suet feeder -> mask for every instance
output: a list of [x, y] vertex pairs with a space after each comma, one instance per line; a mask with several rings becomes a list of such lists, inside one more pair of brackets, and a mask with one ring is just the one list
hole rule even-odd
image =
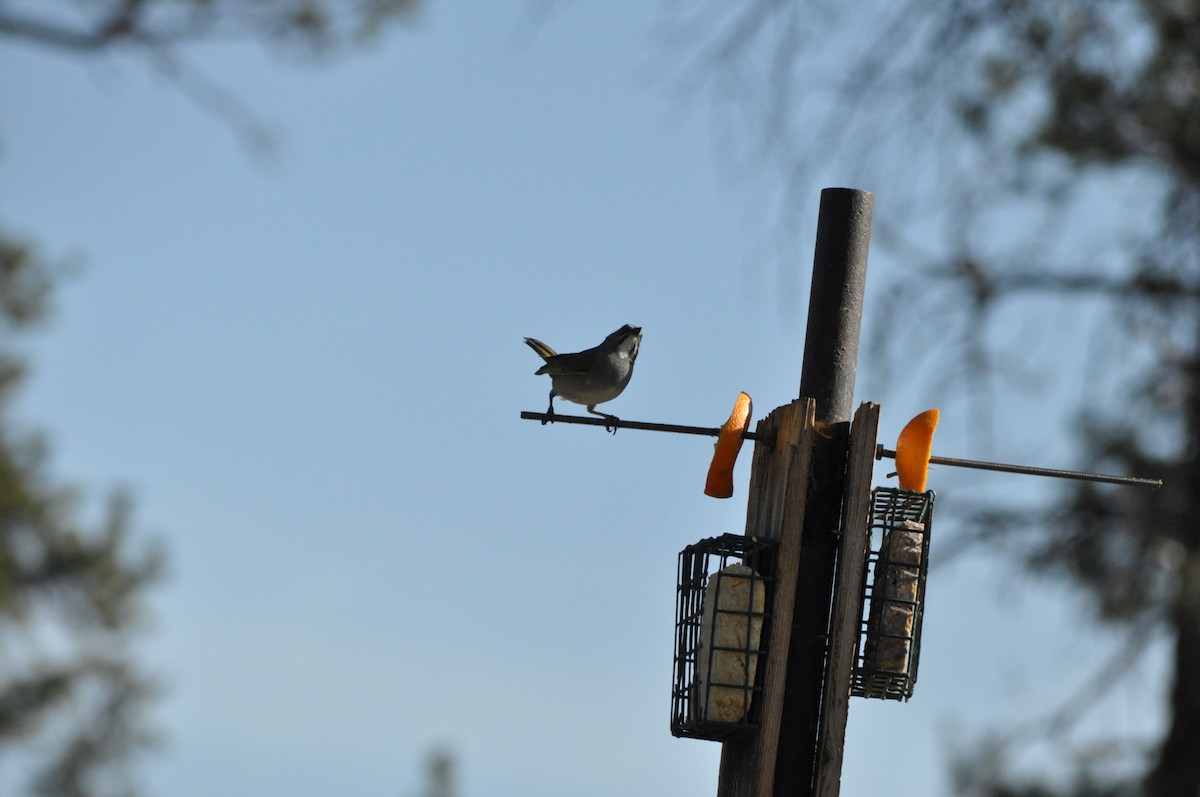
[[778, 543], [734, 534], [727, 534], [695, 543], [681, 551], [678, 562], [676, 632], [671, 729], [673, 735], [721, 741], [757, 727], [754, 698], [761, 690], [756, 678], [767, 654], [763, 633], [770, 603]]
[[917, 674], [935, 492], [918, 492], [880, 487], [873, 490], [870, 524], [870, 542], [864, 574], [864, 607], [857, 647], [851, 694], [863, 697], [906, 701], [912, 696]]

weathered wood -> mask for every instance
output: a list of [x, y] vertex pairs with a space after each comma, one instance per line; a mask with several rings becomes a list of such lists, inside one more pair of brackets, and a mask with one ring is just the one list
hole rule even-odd
[[867, 191], [845, 188], [826, 188], [821, 191], [815, 245], [806, 334], [799, 395], [817, 400], [816, 420], [820, 423], [848, 422], [853, 412], [853, 398], [873, 211], [873, 195]]
[[862, 585], [870, 530], [871, 492], [880, 413], [880, 405], [867, 402], [858, 407], [850, 435], [850, 446], [833, 602], [825, 689], [822, 700], [818, 763], [813, 791], [814, 797], [838, 797], [839, 793], [851, 684], [863, 606]]
[[849, 431], [849, 421], [824, 426], [818, 421], [816, 425], [805, 515], [791, 638], [789, 642], [787, 678], [779, 743], [780, 754], [776, 764], [773, 796], [809, 797], [816, 776], [819, 722], [828, 643], [828, 634]]
[[724, 742], [718, 784], [718, 797], [767, 797], [772, 794], [787, 677], [787, 658], [792, 626], [813, 439], [814, 401], [803, 399], [778, 408], [757, 424], [760, 437], [770, 428], [775, 428], [775, 445], [755, 444], [746, 527], [747, 536], [780, 540], [769, 625], [763, 642], [768, 652], [759, 673], [763, 688], [758, 705], [759, 730], [750, 736]]

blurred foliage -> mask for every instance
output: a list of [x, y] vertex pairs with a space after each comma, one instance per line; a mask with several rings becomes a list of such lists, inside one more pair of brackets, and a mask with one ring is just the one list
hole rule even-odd
[[952, 782], [955, 793], [964, 797], [1061, 797], [1064, 793], [1077, 797], [1137, 797], [1141, 793], [1140, 784], [1095, 771], [1102, 769], [1093, 762], [1077, 762], [1075, 769], [1062, 784], [1052, 786], [1036, 780], [1022, 780], [1014, 778], [1009, 773], [1010, 764], [1004, 751], [1006, 746], [985, 743], [977, 750], [952, 762]]
[[144, 593], [160, 572], [161, 552], [154, 547], [130, 541], [131, 511], [129, 499], [120, 493], [113, 495], [97, 523], [82, 523], [75, 491], [55, 483], [47, 471], [45, 446], [39, 435], [20, 432], [10, 418], [9, 407], [25, 372], [17, 347], [19, 336], [47, 315], [53, 280], [51, 269], [23, 242], [0, 236], [0, 628], [0, 760], [6, 773], [21, 772], [35, 794], [51, 797], [132, 793], [132, 787], [120, 764], [153, 739], [142, 718], [143, 708], [155, 691], [154, 683], [135, 663], [130, 640], [144, 613]]
[[426, 765], [427, 785], [423, 797], [454, 797], [457, 793], [455, 785], [455, 757], [447, 748], [437, 748], [430, 751], [426, 759]]
[[302, 62], [323, 61], [371, 46], [393, 23], [415, 19], [421, 5], [420, 0], [86, 0], [0, 0], [0, 37], [76, 56], [120, 54], [135, 58], [174, 85], [180, 94], [233, 131], [251, 155], [269, 155], [276, 146], [278, 135], [233, 89], [209, 77], [188, 51], [189, 44], [254, 42], [279, 58]]
[[[1141, 338], [1156, 355], [1152, 363], [1131, 374], [1132, 402], [1114, 402], [1084, 391], [1078, 433], [1091, 468], [1163, 477], [1166, 485], [1157, 493], [1084, 484], [1071, 489], [1064, 503], [1043, 510], [1040, 521], [1027, 525], [999, 520], [991, 534], [1023, 535], [1028, 542], [1022, 558], [1029, 570], [1060, 580], [1064, 575], [1088, 593], [1098, 619], [1134, 630], [1152, 622], [1174, 637], [1174, 680], [1169, 703], [1169, 726], [1140, 783], [1107, 783], [1087, 777], [1053, 788], [1035, 783], [1017, 787], [1001, 768], [964, 793], [987, 795], [1144, 795], [1159, 797], [1200, 793], [1200, 637], [1200, 139], [1200, 3], [1195, 0], [1132, 0], [1094, 3], [1025, 1], [1013, 3], [977, 3], [978, 23], [991, 39], [983, 65], [993, 88], [982, 104], [990, 117], [1014, 113], [1015, 97], [1041, 99], [1025, 138], [1010, 141], [1015, 159], [1035, 168], [1056, 155], [1069, 161], [1068, 179], [1091, 170], [1137, 169], [1153, 177], [1162, 188], [1163, 201], [1136, 209], [1160, 216], [1154, 233], [1129, 241], [1119, 276], [1125, 287], [1107, 297], [1126, 335]], [[1062, 299], [1094, 297], [1095, 291], [1059, 284]], [[1014, 278], [1015, 271], [997, 268], [988, 279], [997, 287]], [[977, 112], [967, 124], [980, 125]]]
[[84, 3], [67, 0], [40, 0], [36, 3], [7, 2], [0, 2], [0, 34], [21, 38], [35, 43], [83, 51], [111, 50], [117, 47], [167, 49], [194, 42], [246, 39], [273, 46], [296, 47], [310, 54], [338, 52], [357, 47], [379, 35], [390, 21], [415, 14], [420, 0], [96, 0]]

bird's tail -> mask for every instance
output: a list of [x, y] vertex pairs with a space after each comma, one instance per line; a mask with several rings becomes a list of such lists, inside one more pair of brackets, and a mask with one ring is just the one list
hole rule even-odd
[[556, 351], [546, 344], [536, 339], [526, 337], [524, 339], [526, 344], [530, 346], [539, 356], [546, 360], [557, 355]]

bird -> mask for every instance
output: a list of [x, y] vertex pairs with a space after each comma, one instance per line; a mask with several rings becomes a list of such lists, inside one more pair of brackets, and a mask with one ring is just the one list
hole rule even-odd
[[556, 396], [575, 403], [586, 405], [588, 413], [606, 418], [606, 429], [615, 434], [618, 417], [595, 410], [596, 405], [612, 400], [621, 394], [630, 381], [642, 337], [642, 328], [627, 323], [608, 336], [598, 346], [576, 353], [558, 353], [551, 347], [537, 339], [526, 337], [525, 342], [546, 362], [534, 373], [550, 375], [552, 382], [547, 416], [554, 416], [554, 400]]

